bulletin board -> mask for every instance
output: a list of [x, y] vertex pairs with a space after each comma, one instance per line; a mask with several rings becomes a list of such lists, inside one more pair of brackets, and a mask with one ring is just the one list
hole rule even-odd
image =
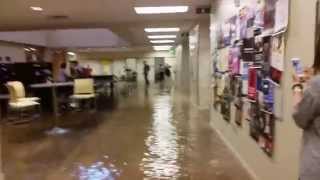
[[[279, 114], [275, 108], [275, 99], [279, 94], [279, 90], [284, 69], [285, 47], [285, 36], [288, 24], [289, 0], [256, 0], [255, 3], [240, 6], [234, 14], [216, 25], [215, 37], [217, 37], [217, 46], [216, 55], [213, 62], [214, 82], [213, 104], [215, 109], [221, 113], [225, 121], [229, 123], [234, 123], [241, 129], [244, 123], [248, 123], [249, 129], [248, 134], [269, 157], [273, 156], [275, 136], [274, 136], [276, 121], [280, 119]], [[234, 119], [231, 119], [231, 114], [234, 114]]]

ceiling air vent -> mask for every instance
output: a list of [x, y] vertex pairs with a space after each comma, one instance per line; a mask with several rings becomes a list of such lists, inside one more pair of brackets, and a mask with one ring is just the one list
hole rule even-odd
[[205, 6], [207, 7], [200, 7], [196, 8], [196, 14], [210, 14], [211, 10], [211, 7], [209, 6]]
[[56, 20], [62, 20], [70, 18], [69, 17], [65, 15], [52, 15], [48, 16], [49, 19]]

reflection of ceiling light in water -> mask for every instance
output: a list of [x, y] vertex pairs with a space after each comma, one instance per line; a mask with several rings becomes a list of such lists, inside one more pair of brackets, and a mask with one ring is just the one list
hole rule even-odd
[[145, 32], [150, 32], [148, 33], [157, 32], [179, 32], [180, 30], [180, 28], [176, 27], [172, 28], [145, 28]]
[[176, 41], [172, 40], [152, 40], [149, 42], [156, 44], [157, 43], [161, 43], [159, 44], [164, 43], [173, 43]]
[[111, 167], [104, 166], [106, 165], [102, 162], [98, 162], [93, 164], [92, 165], [87, 167], [82, 165], [79, 166], [78, 169], [77, 175], [79, 180], [115, 180], [115, 176], [120, 176], [120, 172], [116, 169], [115, 168], [113, 164], [109, 165]]
[[157, 51], [167, 51], [171, 49], [173, 47], [171, 46], [153, 46], [154, 50]]
[[177, 38], [177, 35], [151, 35], [147, 37], [150, 39], [172, 39]]
[[139, 14], [156, 14], [173, 13], [183, 13], [188, 11], [189, 9], [189, 7], [187, 6], [159, 6], [157, 7], [134, 7], [136, 13]]
[[173, 121], [172, 102], [170, 95], [162, 95], [164, 96], [159, 96], [155, 99], [153, 109], [153, 116], [152, 128], [149, 132], [149, 135], [145, 142], [147, 149], [142, 160], [141, 165], [141, 169], [146, 177], [146, 179], [179, 179], [181, 172], [181, 168], [179, 165], [179, 155], [180, 149], [183, 149], [184, 147], [178, 145], [179, 138], [176, 127]]
[[35, 7], [34, 6], [30, 7], [31, 10], [36, 11], [43, 11], [43, 8], [39, 7]]
[[71, 56], [75, 56], [77, 54], [73, 52], [67, 52], [67, 54]]

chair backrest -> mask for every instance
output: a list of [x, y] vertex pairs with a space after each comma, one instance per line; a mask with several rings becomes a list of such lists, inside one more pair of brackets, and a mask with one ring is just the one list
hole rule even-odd
[[94, 80], [89, 78], [87, 79], [75, 79], [74, 82], [74, 94], [94, 94]]
[[8, 90], [10, 99], [9, 98], [10, 102], [17, 102], [18, 100], [16, 93], [12, 84], [8, 84], [7, 82], [6, 86]]
[[10, 88], [12, 92], [13, 90], [13, 93], [15, 97], [15, 98], [19, 99], [17, 98], [25, 98], [25, 89], [23, 83], [22, 83], [19, 81], [9, 81], [8, 83], [7, 81], [7, 86], [10, 92]]

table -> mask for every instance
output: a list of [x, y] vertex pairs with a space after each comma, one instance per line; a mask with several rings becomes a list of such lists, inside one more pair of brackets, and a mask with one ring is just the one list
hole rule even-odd
[[53, 134], [51, 135], [59, 134], [63, 134], [69, 132], [65, 129], [61, 128], [58, 127], [57, 123], [57, 119], [59, 115], [59, 111], [57, 95], [57, 88], [60, 87], [72, 87], [74, 86], [74, 82], [51, 82], [47, 83], [42, 83], [32, 84], [31, 83], [30, 88], [35, 89], [51, 89], [52, 100], [52, 104], [54, 116], [54, 128], [49, 131], [48, 130], [48, 134]]

